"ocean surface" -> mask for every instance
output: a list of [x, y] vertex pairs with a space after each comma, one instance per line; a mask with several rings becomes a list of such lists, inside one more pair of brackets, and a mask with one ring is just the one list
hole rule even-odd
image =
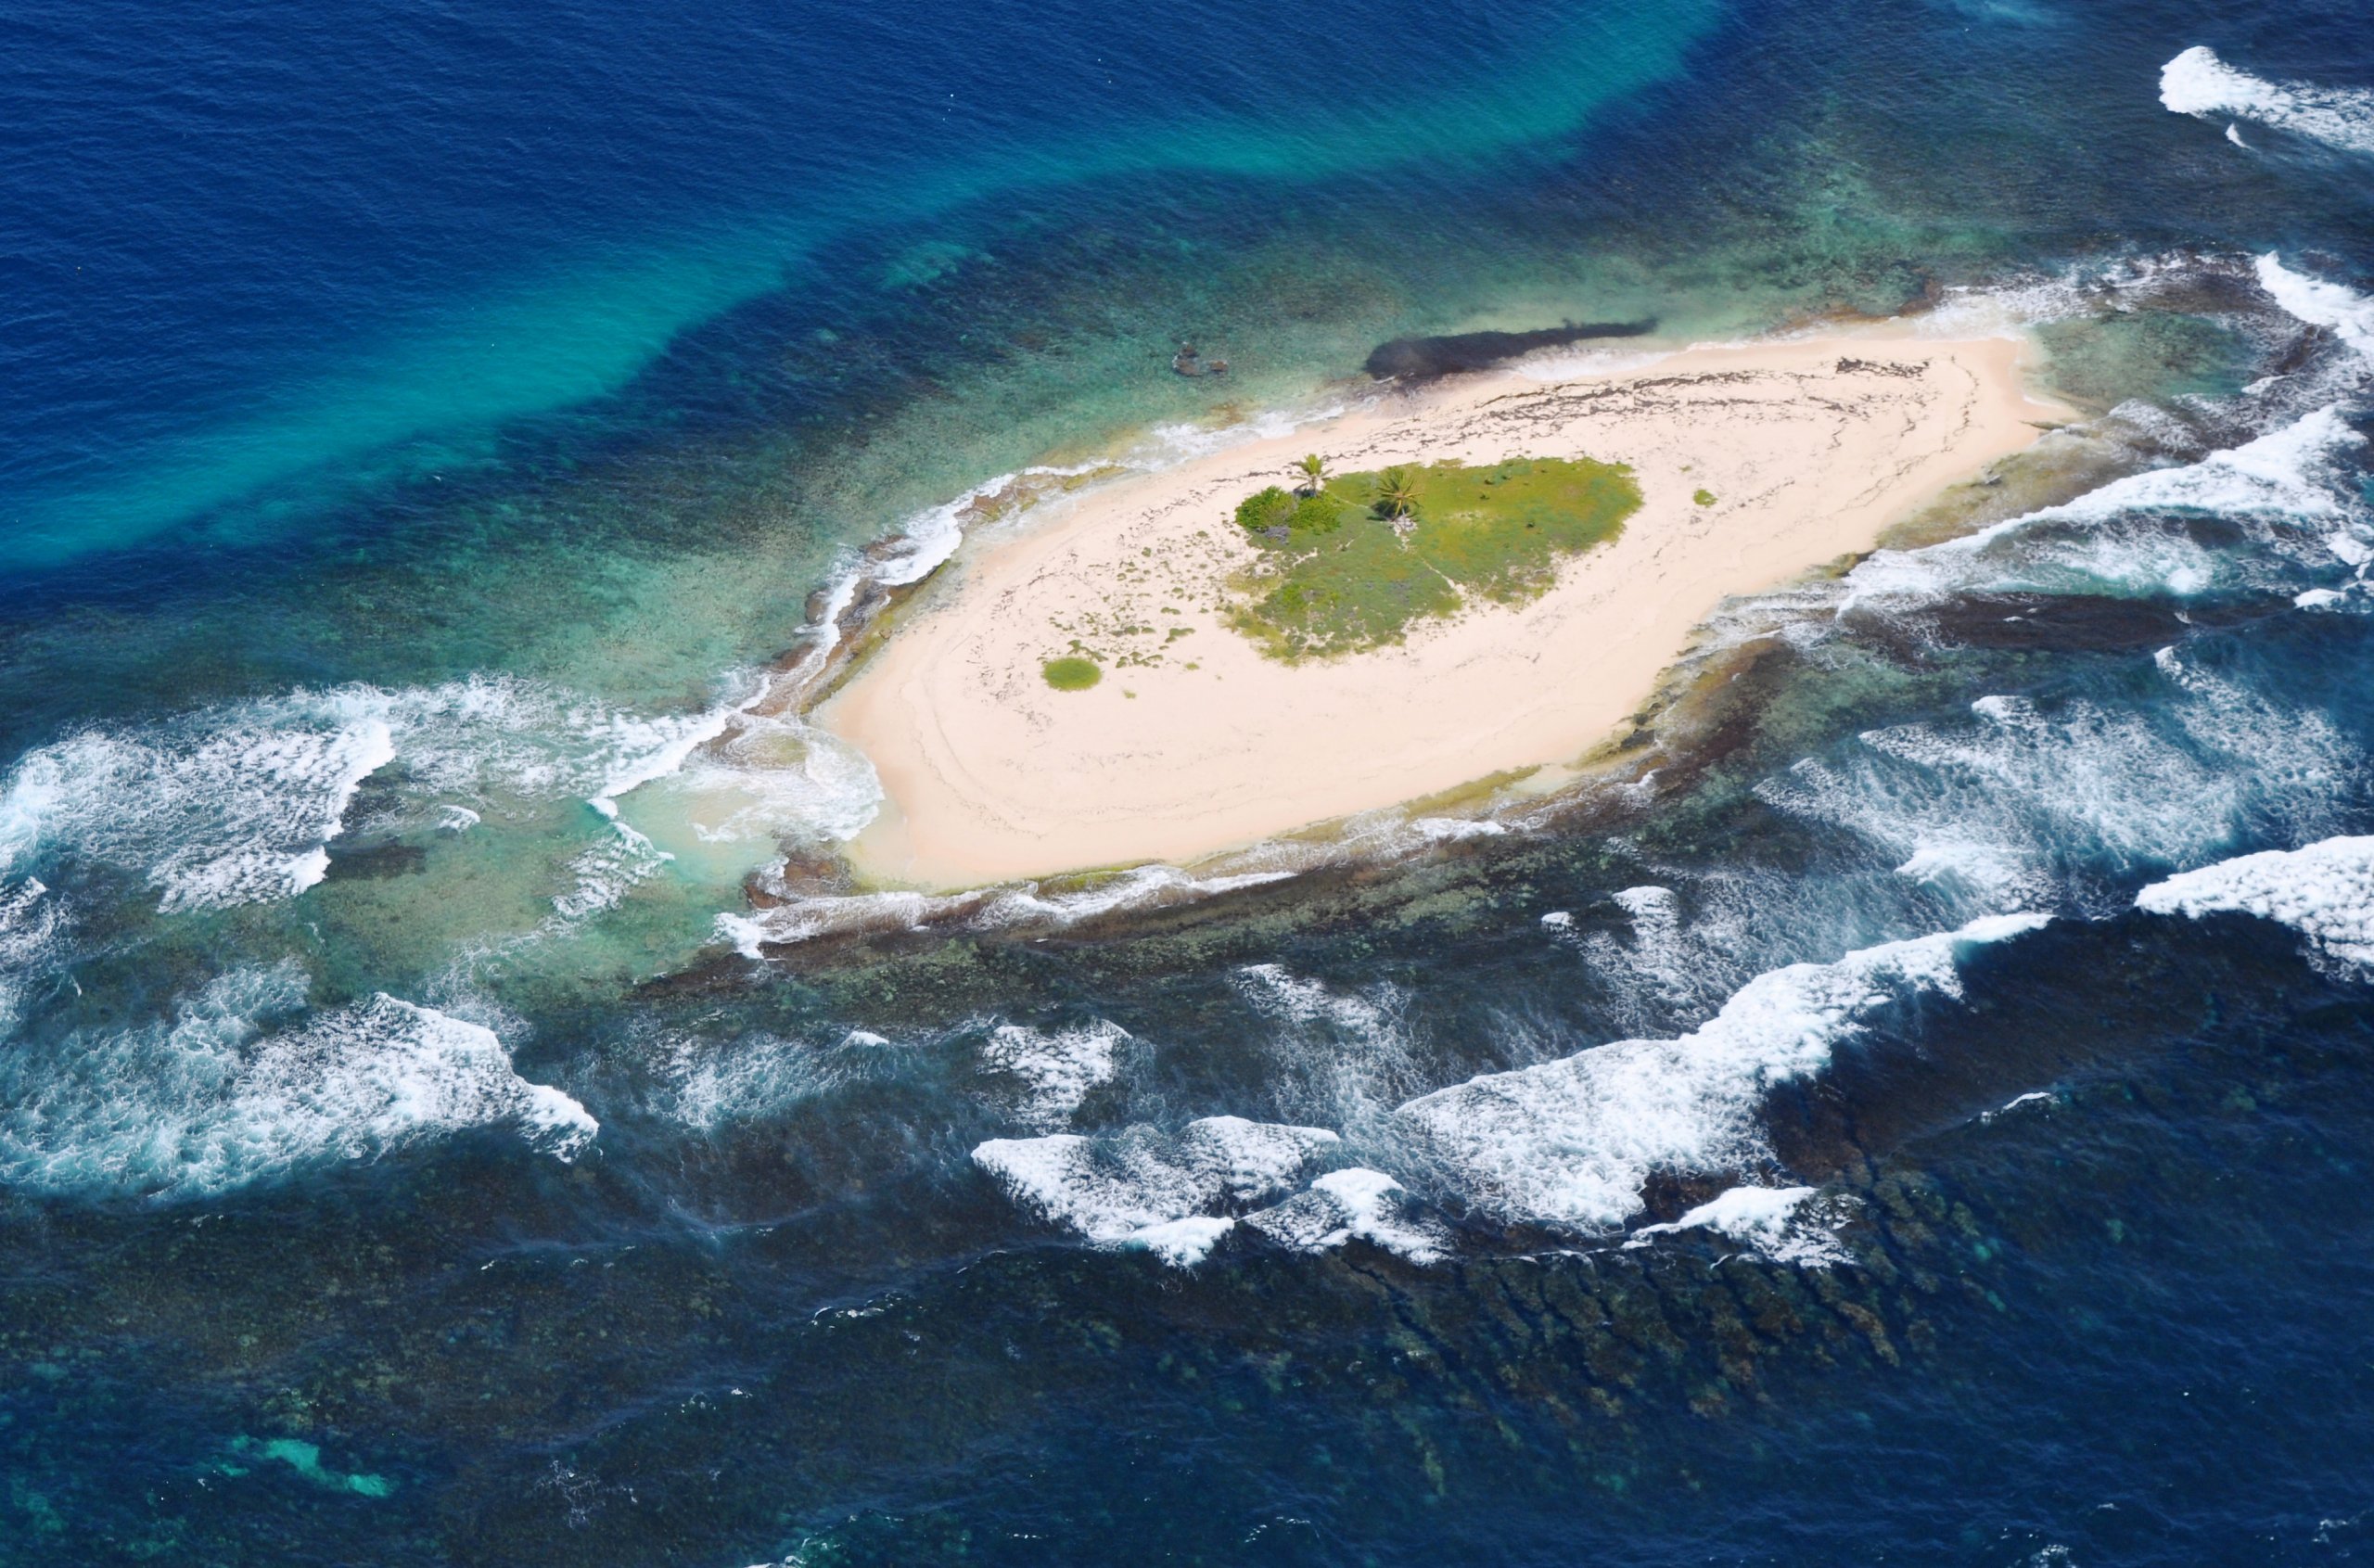
[[[1480, 0], [1079, 6], [1064, 0], [485, 7], [17, 1], [0, 63], [0, 1564], [2320, 1564], [2374, 1559], [2374, 32], [2362, 0]], [[1726, 607], [1637, 754], [1607, 779], [1475, 814], [1384, 813], [1228, 864], [921, 897], [833, 886], [830, 853], [879, 807], [871, 765], [798, 717], [837, 607], [929, 569], [1066, 472], [1155, 466], [1372, 395], [1367, 356], [1395, 338], [1653, 320], [1651, 338], [1554, 351], [1549, 365], [1898, 313], [1934, 332], [2028, 331], [2076, 419], [1846, 572]], [[1182, 341], [1229, 374], [1173, 375]]]

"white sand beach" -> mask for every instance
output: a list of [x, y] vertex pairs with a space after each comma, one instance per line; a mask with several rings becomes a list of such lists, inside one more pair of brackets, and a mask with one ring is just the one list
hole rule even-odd
[[[1846, 333], [1819, 338], [1678, 352], [1642, 368], [1559, 380], [1503, 371], [1392, 397], [1333, 422], [1053, 502], [1023, 532], [960, 557], [817, 716], [878, 768], [890, 806], [850, 850], [869, 880], [941, 886], [1209, 853], [1315, 822], [1432, 795], [1500, 771], [1576, 759], [1634, 712], [1722, 599], [1775, 586], [1874, 543], [1892, 523], [2032, 441], [2064, 412], [2025, 391], [2020, 342]], [[1521, 607], [1479, 604], [1447, 621], [1413, 623], [1405, 644], [1294, 666], [1265, 657], [1219, 613], [1227, 580], [1255, 557], [1231, 510], [1308, 451], [1345, 472], [1403, 463], [1587, 456], [1631, 465], [1644, 499], [1617, 539], [1567, 560], [1549, 593]], [[1087, 692], [1051, 689], [1040, 669], [1082, 634], [1141, 652]]]

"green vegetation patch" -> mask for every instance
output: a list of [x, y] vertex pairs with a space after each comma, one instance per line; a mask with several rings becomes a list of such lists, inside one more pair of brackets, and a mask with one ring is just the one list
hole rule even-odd
[[1483, 468], [1449, 462], [1331, 478], [1315, 492], [1295, 494], [1272, 486], [1240, 504], [1236, 517], [1262, 556], [1232, 583], [1232, 623], [1270, 656], [1284, 660], [1353, 653], [1400, 642], [1411, 619], [1450, 617], [1475, 601], [1512, 606], [1536, 599], [1554, 583], [1559, 561], [1615, 538], [1642, 498], [1628, 467], [1589, 460], [1519, 459]]
[[1275, 536], [1298, 530], [1307, 538], [1331, 533], [1342, 527], [1346, 516], [1345, 504], [1325, 491], [1314, 493], [1295, 494], [1273, 485], [1246, 498], [1236, 509], [1236, 521], [1249, 532]]
[[1695, 491], [1692, 498], [1695, 504], [1702, 507], [1710, 506], [1716, 504], [1717, 498], [1711, 491], [1702, 488]]
[[1097, 685], [1102, 677], [1102, 671], [1097, 663], [1088, 657], [1066, 657], [1048, 660], [1042, 666], [1042, 675], [1048, 685], [1059, 691], [1082, 691]]

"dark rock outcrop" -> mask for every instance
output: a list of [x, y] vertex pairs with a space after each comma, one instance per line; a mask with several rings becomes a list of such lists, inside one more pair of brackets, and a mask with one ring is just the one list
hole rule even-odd
[[1592, 339], [1637, 337], [1651, 333], [1657, 325], [1653, 319], [1645, 322], [1574, 324], [1525, 332], [1488, 331], [1453, 335], [1396, 338], [1379, 346], [1366, 359], [1365, 369], [1376, 379], [1419, 380], [1485, 369], [1524, 353]]

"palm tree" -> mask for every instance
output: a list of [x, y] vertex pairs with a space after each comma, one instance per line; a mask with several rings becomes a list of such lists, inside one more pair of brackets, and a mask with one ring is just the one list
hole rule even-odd
[[1327, 479], [1325, 460], [1317, 454], [1308, 454], [1293, 465], [1293, 468], [1303, 476], [1306, 482], [1302, 488], [1305, 494], [1318, 495], [1323, 489]]
[[1399, 519], [1412, 516], [1417, 507], [1417, 479], [1408, 469], [1398, 466], [1385, 469], [1379, 477], [1376, 503], [1378, 511], [1387, 518]]

